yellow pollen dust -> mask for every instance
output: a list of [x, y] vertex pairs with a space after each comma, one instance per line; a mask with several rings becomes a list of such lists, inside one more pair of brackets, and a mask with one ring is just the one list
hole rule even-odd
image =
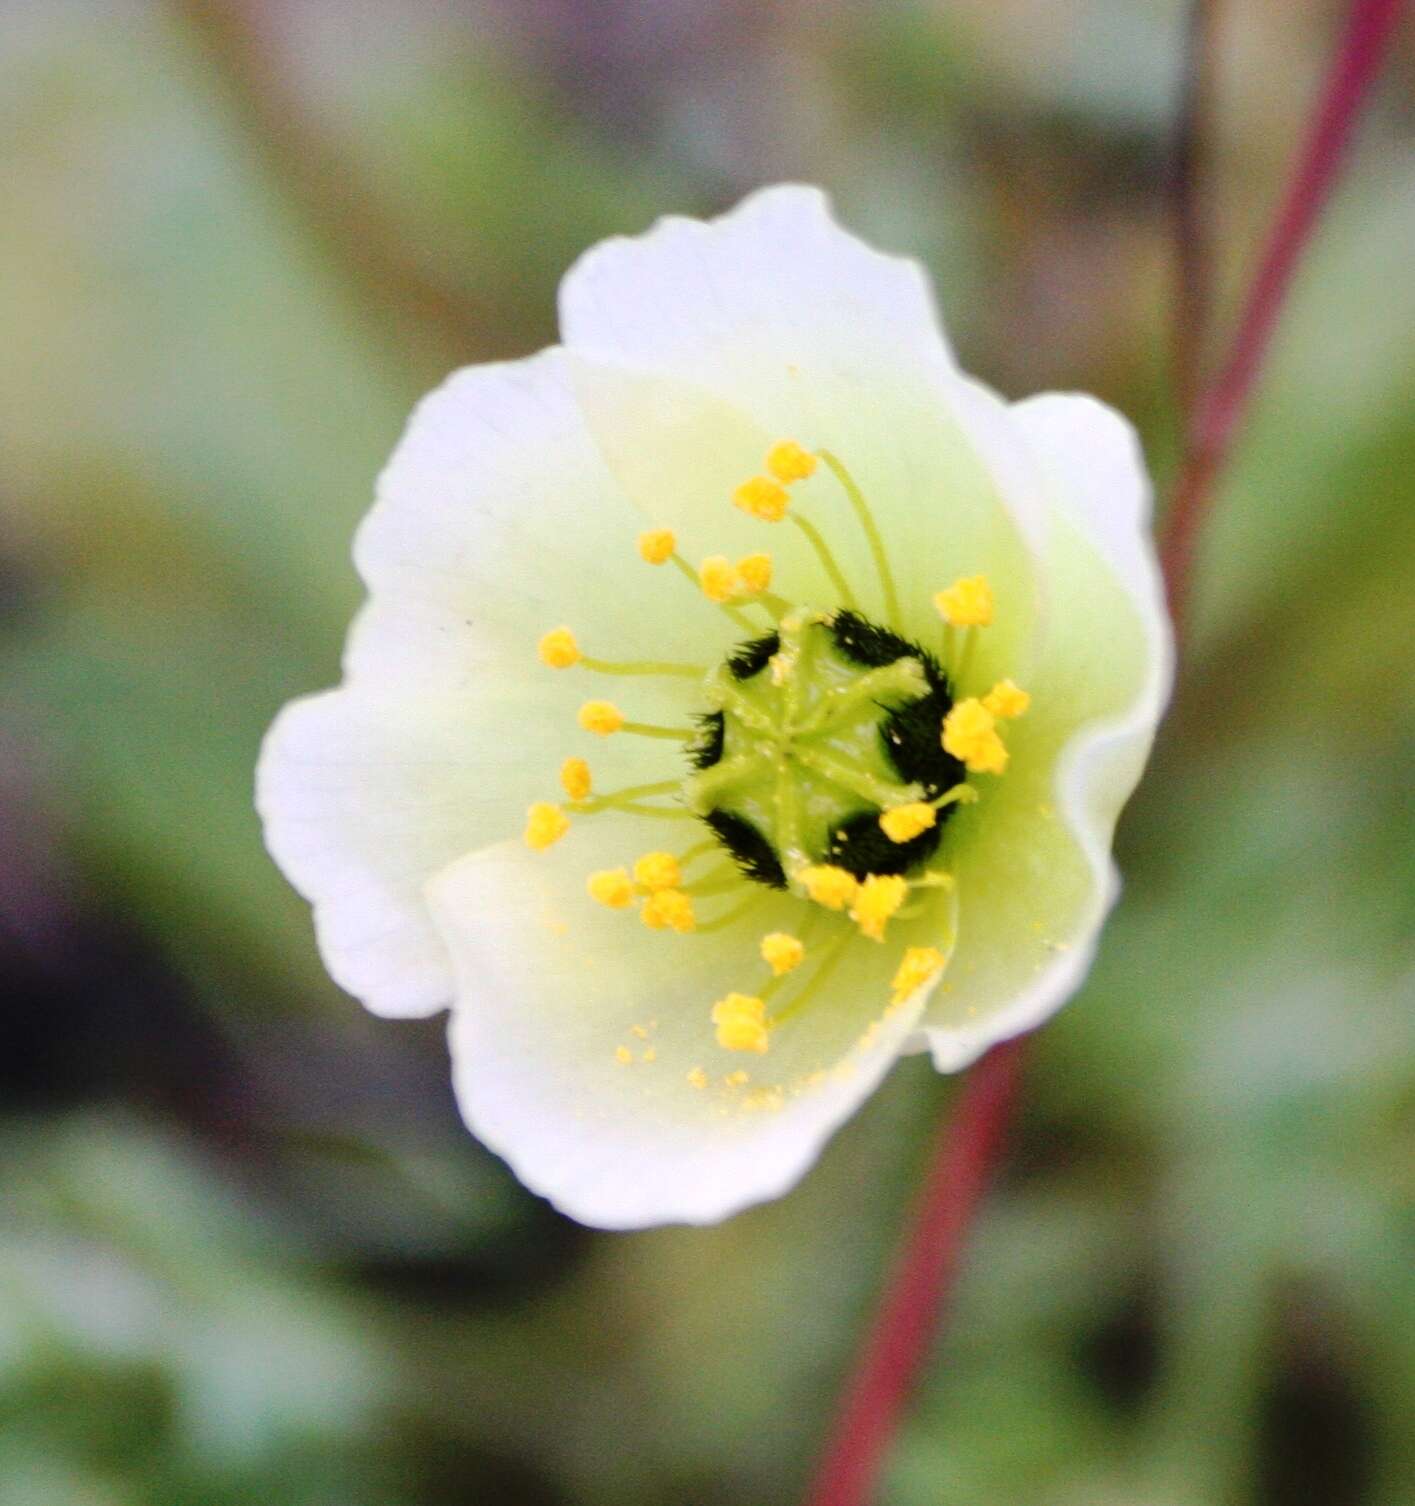
[[547, 802], [534, 802], [528, 807], [524, 837], [527, 846], [538, 851], [547, 849], [560, 839], [569, 829], [571, 823], [560, 806]]
[[1028, 692], [1021, 689], [1010, 679], [1004, 679], [996, 684], [982, 699], [983, 706], [997, 718], [1010, 719], [1021, 717], [1029, 707], [1031, 698]]
[[767, 590], [771, 584], [773, 569], [771, 556], [766, 553], [755, 553], [739, 560], [736, 569], [746, 593], [755, 595]]
[[630, 1065], [633, 1061], [633, 1055], [631, 1050], [622, 1044], [615, 1048], [615, 1058], [618, 1063], [622, 1065]]
[[937, 816], [936, 808], [928, 802], [920, 801], [894, 807], [883, 812], [879, 819], [879, 825], [887, 837], [894, 843], [905, 843], [936, 825]]
[[586, 760], [577, 756], [570, 756], [563, 761], [560, 771], [560, 782], [567, 796], [572, 800], [584, 800], [590, 795], [592, 788], [591, 771]]
[[560, 669], [572, 667], [581, 659], [581, 652], [572, 631], [566, 626], [547, 631], [539, 640], [538, 653], [542, 662], [551, 668]]
[[763, 936], [760, 945], [760, 954], [771, 969], [774, 976], [782, 976], [792, 971], [800, 965], [805, 955], [805, 945], [794, 936], [783, 932], [774, 932]]
[[946, 960], [941, 952], [936, 947], [908, 947], [891, 982], [893, 1002], [900, 1003], [942, 970]]
[[810, 898], [815, 902], [831, 910], [841, 910], [855, 899], [859, 886], [858, 880], [845, 869], [832, 865], [819, 865], [804, 868], [797, 876]]
[[642, 888], [651, 892], [678, 888], [682, 882], [681, 868], [676, 855], [663, 851], [654, 851], [645, 854], [636, 860], [633, 870], [634, 881]]
[[978, 575], [959, 579], [946, 589], [936, 593], [933, 598], [934, 605], [946, 622], [956, 627], [988, 626], [994, 619], [994, 598], [986, 575]]
[[886, 923], [902, 906], [908, 893], [908, 881], [901, 875], [869, 874], [861, 884], [849, 915], [858, 925], [862, 934], [876, 941], [883, 941]]
[[766, 456], [765, 469], [778, 481], [787, 484], [808, 478], [814, 473], [818, 464], [817, 458], [795, 441], [790, 439], [780, 441], [773, 445]]
[[677, 888], [656, 890], [646, 898], [640, 912], [643, 923], [652, 930], [670, 929], [679, 934], [691, 933], [697, 928], [691, 897]]
[[676, 538], [672, 530], [662, 528], [645, 531], [638, 536], [637, 545], [640, 556], [644, 561], [652, 565], [661, 565], [667, 562], [672, 556], [676, 547]]
[[582, 729], [600, 736], [610, 735], [618, 731], [624, 724], [625, 718], [622, 712], [611, 702], [602, 700], [591, 700], [581, 706], [578, 713], [578, 723]]
[[710, 1019], [716, 1029], [717, 1044], [726, 1050], [765, 1053], [768, 1048], [768, 1031], [765, 1021], [765, 1002], [758, 997], [731, 992], [712, 1006]]
[[963, 761], [969, 772], [1000, 774], [1005, 771], [1009, 755], [996, 729], [996, 717], [978, 698], [969, 698], [955, 704], [943, 722], [942, 745], [946, 752]]
[[789, 504], [789, 494], [780, 481], [770, 476], [760, 475], [751, 478], [738, 486], [732, 494], [732, 501], [737, 507], [762, 521], [779, 522], [785, 517]]
[[708, 1082], [708, 1076], [705, 1070], [700, 1066], [694, 1066], [686, 1075], [686, 1079], [693, 1088], [700, 1091], [706, 1089]]
[[612, 909], [626, 909], [634, 902], [635, 889], [628, 872], [623, 868], [594, 871], [587, 877], [586, 888], [591, 898], [600, 904]]
[[739, 581], [737, 571], [725, 556], [715, 555], [702, 560], [698, 570], [699, 581], [704, 594], [708, 599], [716, 603], [726, 603], [737, 594]]

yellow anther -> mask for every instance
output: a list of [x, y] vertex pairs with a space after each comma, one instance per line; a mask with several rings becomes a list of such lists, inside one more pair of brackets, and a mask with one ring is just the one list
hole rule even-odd
[[768, 1048], [768, 1032], [765, 1020], [765, 1003], [762, 998], [731, 992], [712, 1006], [710, 1020], [716, 1028], [717, 1044], [726, 1050], [765, 1053]]
[[936, 947], [908, 947], [892, 980], [893, 1003], [901, 1002], [944, 969], [946, 959]]
[[538, 651], [541, 661], [551, 668], [560, 669], [572, 667], [581, 659], [581, 653], [573, 633], [569, 628], [561, 627], [547, 632], [539, 640]]
[[818, 464], [817, 458], [794, 440], [782, 440], [772, 446], [766, 457], [765, 466], [770, 475], [780, 482], [786, 484], [807, 478], [814, 472]]
[[771, 584], [773, 569], [771, 556], [766, 553], [757, 553], [745, 557], [738, 561], [736, 569], [746, 593], [755, 595], [767, 590]]
[[637, 541], [639, 554], [644, 561], [653, 565], [665, 564], [672, 556], [676, 547], [676, 538], [672, 530], [661, 528], [646, 531], [640, 534]]
[[547, 802], [534, 802], [528, 807], [524, 837], [527, 846], [537, 851], [547, 849], [560, 839], [569, 829], [571, 823], [560, 806]]
[[725, 556], [717, 555], [703, 559], [698, 572], [701, 588], [708, 599], [717, 603], [725, 603], [738, 593], [740, 582], [735, 568]]
[[587, 891], [592, 899], [610, 909], [626, 909], [633, 903], [635, 896], [634, 886], [627, 871], [623, 867], [615, 869], [600, 870], [590, 874], [586, 882]]
[[805, 945], [794, 936], [783, 932], [774, 932], [763, 936], [760, 945], [761, 956], [771, 969], [774, 975], [779, 977], [792, 971], [800, 965], [805, 955]]
[[1021, 716], [1029, 707], [1031, 696], [1009, 679], [1004, 679], [996, 684], [982, 699], [983, 706], [997, 718], [1011, 719]]
[[789, 494], [781, 482], [770, 476], [759, 475], [751, 478], [737, 487], [731, 497], [736, 506], [762, 521], [779, 522], [785, 517], [789, 504]]
[[591, 771], [586, 760], [577, 756], [570, 756], [563, 761], [560, 771], [560, 782], [567, 796], [572, 800], [584, 800], [590, 795], [592, 788]]
[[645, 900], [640, 913], [643, 923], [651, 929], [657, 930], [670, 929], [681, 934], [691, 933], [697, 928], [691, 898], [681, 890], [670, 888], [655, 891]]
[[682, 882], [681, 866], [675, 855], [664, 851], [654, 851], [645, 854], [636, 860], [633, 869], [634, 882], [643, 889], [652, 892], [678, 888]]
[[615, 1058], [618, 1063], [622, 1065], [630, 1065], [633, 1061], [633, 1055], [631, 1050], [623, 1045], [619, 1045], [615, 1051]]
[[908, 882], [903, 876], [870, 874], [861, 883], [852, 908], [849, 913], [865, 936], [878, 941], [883, 941], [886, 923], [902, 906], [908, 894]]
[[934, 605], [946, 622], [957, 627], [987, 626], [992, 622], [994, 614], [994, 601], [991, 587], [985, 575], [957, 579], [948, 589], [937, 592], [933, 598]]
[[812, 900], [831, 910], [841, 910], [855, 899], [859, 886], [858, 880], [845, 869], [830, 864], [804, 868], [797, 876]]
[[708, 1076], [705, 1070], [700, 1066], [694, 1066], [686, 1075], [686, 1079], [693, 1088], [700, 1091], [706, 1089], [708, 1082]]
[[583, 704], [578, 713], [578, 722], [581, 728], [601, 736], [605, 736], [615, 733], [623, 726], [625, 719], [624, 715], [613, 703], [602, 700], [592, 700]]
[[905, 843], [936, 825], [937, 815], [935, 807], [927, 802], [919, 801], [895, 807], [883, 812], [879, 819], [879, 826], [893, 843]]
[[963, 761], [969, 772], [1003, 774], [1008, 762], [1008, 752], [997, 732], [995, 715], [979, 699], [971, 698], [956, 703], [943, 722], [942, 745], [945, 751]]

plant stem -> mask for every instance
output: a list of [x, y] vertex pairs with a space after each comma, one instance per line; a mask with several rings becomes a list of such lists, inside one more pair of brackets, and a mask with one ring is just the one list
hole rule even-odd
[[[871, 1498], [902, 1411], [937, 1332], [939, 1318], [958, 1273], [961, 1251], [1000, 1152], [1020, 1077], [1025, 1037], [996, 1046], [969, 1073], [952, 1116], [938, 1132], [916, 1214], [869, 1331], [808, 1499], [809, 1506], [864, 1506]], [[1184, 453], [1161, 544], [1161, 560], [1177, 636], [1182, 627], [1195, 544], [1267, 350], [1295, 268], [1335, 180], [1353, 126], [1404, 9], [1401, 0], [1354, 0], [1295, 171], [1273, 222], [1231, 344], [1215, 381], [1197, 396], [1200, 328], [1191, 331], [1192, 347], [1177, 344], [1179, 393], [1192, 404], [1184, 414]], [[1175, 218], [1180, 234], [1192, 236], [1180, 256], [1193, 280], [1178, 302], [1177, 317], [1208, 310], [1202, 238], [1191, 233], [1198, 222], [1192, 207]], [[1207, 45], [1211, 0], [1194, 0], [1204, 15], [1190, 21], [1189, 46]], [[1199, 89], [1193, 108], [1206, 109], [1207, 90]], [[1195, 58], [1186, 77], [1202, 74], [1206, 65]], [[1185, 127], [1200, 142], [1200, 120]], [[1182, 190], [1193, 199], [1192, 182]]]
[[812, 1506], [856, 1506], [870, 1498], [905, 1401], [933, 1339], [941, 1307], [952, 1288], [966, 1236], [997, 1161], [1021, 1076], [1024, 1042], [1020, 1038], [1000, 1044], [981, 1059], [964, 1080], [951, 1121], [944, 1121], [938, 1131], [913, 1219], [854, 1375], [847, 1387], [833, 1433], [808, 1500]]
[[1187, 426], [1184, 454], [1161, 540], [1161, 561], [1177, 635], [1182, 628], [1187, 610], [1194, 549], [1239, 424], [1260, 371], [1296, 267], [1334, 183], [1359, 112], [1376, 77], [1403, 8], [1403, 0], [1354, 0], [1297, 164], [1268, 235], [1225, 362], [1198, 402]]

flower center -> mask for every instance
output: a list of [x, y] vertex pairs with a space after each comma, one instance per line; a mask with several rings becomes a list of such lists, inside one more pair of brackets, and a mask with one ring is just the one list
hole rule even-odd
[[777, 631], [741, 644], [707, 679], [700, 735], [688, 750], [696, 771], [684, 782], [685, 803], [706, 823], [746, 877], [769, 887], [785, 888], [814, 865], [829, 865], [855, 876], [908, 874], [927, 862], [938, 848], [944, 822], [966, 790], [964, 763], [941, 745], [939, 730], [953, 704], [952, 686], [934, 654], [853, 611], [795, 608], [783, 617]]

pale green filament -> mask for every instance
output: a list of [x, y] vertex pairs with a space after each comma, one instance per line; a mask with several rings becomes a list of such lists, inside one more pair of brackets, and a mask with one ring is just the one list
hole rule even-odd
[[837, 562], [821, 534], [809, 521], [793, 510], [788, 515], [790, 519], [807, 538], [830, 579], [844, 606], [853, 611], [858, 611], [857, 602]]
[[646, 676], [655, 675], [703, 678], [707, 672], [704, 666], [666, 661], [614, 661], [582, 656], [578, 662], [588, 669], [605, 674], [629, 676]]
[[689, 741], [698, 735], [697, 730], [692, 728], [672, 728], [637, 722], [625, 721], [619, 726], [618, 731], [647, 737], [680, 741]]
[[836, 477], [845, 491], [866, 536], [883, 592], [887, 619], [891, 627], [899, 632], [902, 622], [898, 594], [883, 542], [863, 494], [846, 468], [834, 453], [826, 449], [816, 452]]
[[696, 934], [708, 934], [726, 929], [763, 903], [768, 896], [767, 891], [759, 889], [738, 904], [713, 920], [704, 924], [697, 925], [695, 929]]
[[812, 977], [795, 997], [780, 1011], [769, 1016], [767, 1023], [772, 1027], [778, 1026], [801, 1012], [817, 995], [838, 965], [854, 935], [853, 931], [846, 930], [831, 944]]

